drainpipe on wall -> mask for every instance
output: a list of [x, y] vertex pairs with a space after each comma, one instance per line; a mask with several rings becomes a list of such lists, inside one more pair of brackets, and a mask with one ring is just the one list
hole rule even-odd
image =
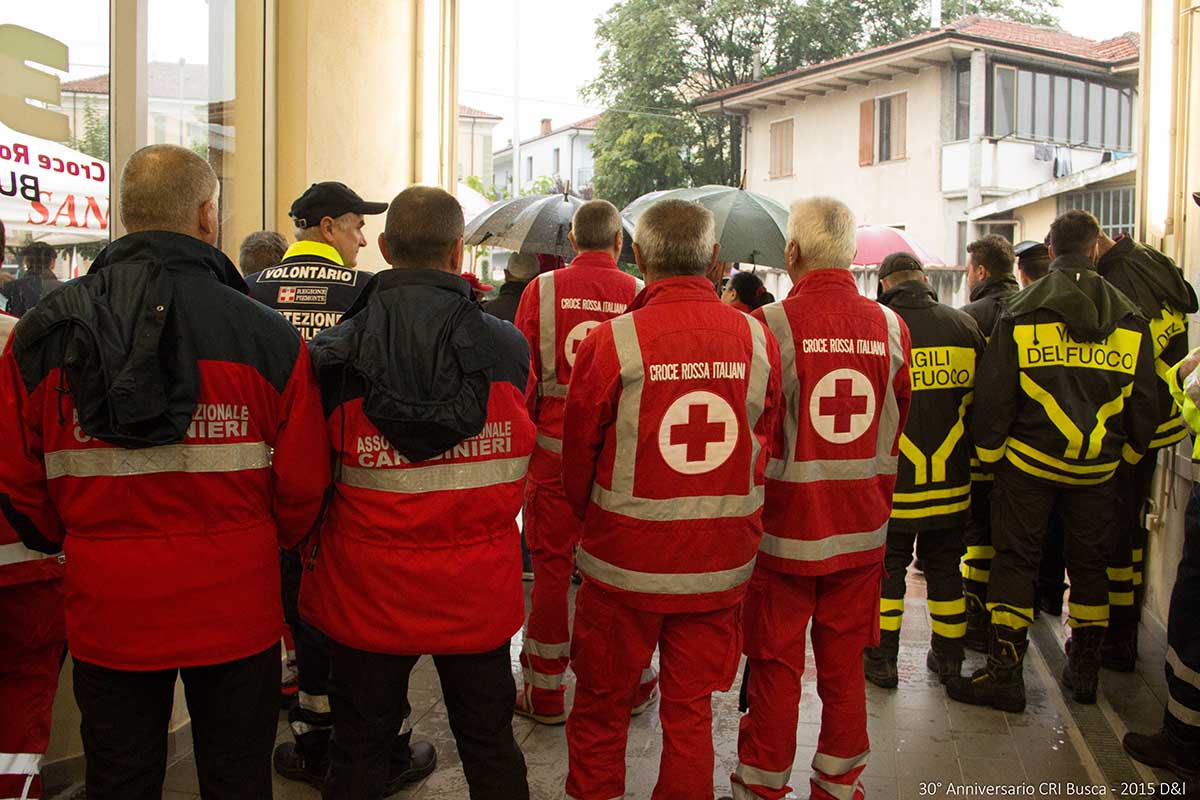
[[[741, 163], [743, 175], [747, 174], [749, 161], [750, 149], [750, 141], [749, 134], [750, 130], [749, 119], [749, 114], [745, 112], [737, 112], [729, 110], [725, 108], [722, 101], [721, 108], [722, 114], [726, 116], [737, 117], [742, 120], [742, 141], [740, 144], [742, 155]], [[740, 174], [737, 179], [740, 181], [742, 177]]]
[[578, 192], [580, 188], [575, 180], [574, 157], [574, 145], [575, 141], [578, 136], [578, 131], [572, 131], [568, 136], [568, 143], [569, 157], [568, 172], [566, 184], [572, 186], [575, 192]]

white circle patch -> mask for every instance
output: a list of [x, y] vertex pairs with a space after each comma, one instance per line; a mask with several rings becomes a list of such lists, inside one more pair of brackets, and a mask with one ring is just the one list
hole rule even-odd
[[816, 432], [827, 441], [838, 444], [849, 443], [861, 437], [869, 428], [874, 417], [876, 400], [873, 387], [867, 377], [857, 370], [846, 368], [830, 371], [818, 381], [810, 397], [809, 416]]
[[564, 355], [569, 366], [573, 367], [579, 345], [592, 329], [599, 325], [600, 321], [591, 320], [580, 323], [571, 329], [566, 338], [564, 344]]
[[660, 450], [665, 461], [675, 471], [690, 475], [712, 471], [728, 460], [736, 445], [739, 427], [736, 415], [728, 403], [718, 395], [705, 391], [694, 391], [680, 397], [671, 404], [661, 421], [658, 436]]

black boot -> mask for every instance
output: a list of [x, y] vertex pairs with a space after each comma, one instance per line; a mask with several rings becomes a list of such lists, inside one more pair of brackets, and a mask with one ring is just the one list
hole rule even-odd
[[273, 763], [275, 771], [284, 778], [303, 782], [320, 789], [323, 785], [328, 767], [327, 752], [325, 758], [318, 758], [311, 755], [306, 756], [298, 746], [296, 742], [285, 742], [276, 746], [273, 756]]
[[1138, 761], [1153, 767], [1167, 769], [1185, 781], [1200, 781], [1200, 742], [1186, 742], [1173, 735], [1165, 725], [1155, 734], [1126, 733], [1123, 739], [1123, 747], [1130, 756]]
[[298, 705], [289, 711], [289, 721], [295, 741], [282, 743], [275, 748], [273, 759], [274, 770], [284, 778], [301, 781], [318, 788], [323, 785], [328, 768], [329, 748], [331, 734], [330, 715], [308, 709]]
[[1137, 654], [1137, 621], [1114, 624], [1110, 619], [1110, 624], [1105, 633], [1101, 650], [1101, 666], [1106, 669], [1126, 673], [1132, 673], [1136, 671]]
[[964, 658], [964, 648], [962, 639], [952, 639], [940, 636], [934, 635], [927, 655], [926, 664], [927, 668], [938, 675], [940, 681], [943, 685], [953, 678], [960, 678], [962, 665]]
[[1022, 670], [1023, 659], [1027, 648], [1027, 628], [1018, 630], [999, 625], [992, 625], [990, 631], [988, 660], [986, 666], [969, 677], [952, 677], [946, 684], [947, 693], [952, 699], [969, 704], [988, 706], [1011, 713], [1019, 713], [1024, 710], [1026, 702]]
[[393, 747], [388, 779], [385, 785], [384, 796], [388, 797], [400, 791], [406, 786], [421, 780], [430, 775], [437, 767], [437, 753], [432, 743], [424, 741], [410, 742], [406, 737], [398, 737], [406, 740], [399, 745]]
[[881, 631], [879, 647], [866, 647], [863, 654], [865, 677], [872, 683], [882, 688], [896, 688], [898, 684], [897, 660], [899, 643], [899, 631]]
[[990, 614], [977, 595], [969, 592], [963, 592], [966, 603], [967, 628], [963, 641], [965, 647], [976, 652], [987, 653], [990, 624]]
[[1067, 650], [1067, 661], [1062, 674], [1062, 684], [1070, 690], [1075, 701], [1084, 704], [1092, 704], [1096, 703], [1100, 664], [1100, 655], [1104, 634], [1104, 628], [1089, 626], [1074, 629]]

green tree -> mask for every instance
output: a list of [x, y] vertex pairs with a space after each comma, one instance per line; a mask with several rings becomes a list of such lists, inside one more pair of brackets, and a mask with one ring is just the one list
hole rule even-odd
[[[756, 68], [764, 75], [776, 74], [910, 36], [928, 29], [928, 0], [708, 0], [621, 0], [596, 21], [596, 37], [600, 51], [600, 73], [584, 90], [585, 94], [610, 110], [600, 120], [592, 146], [596, 157], [595, 192], [621, 206], [643, 191], [680, 185], [712, 183], [735, 185], [741, 180], [741, 118], [699, 115], [692, 104], [699, 97], [753, 80]], [[1051, 25], [1060, 0], [947, 0], [947, 16], [963, 12]]]
[[83, 135], [74, 139], [71, 143], [71, 147], [94, 158], [107, 162], [109, 158], [109, 120], [108, 115], [99, 113], [91, 99], [85, 99], [82, 125]]

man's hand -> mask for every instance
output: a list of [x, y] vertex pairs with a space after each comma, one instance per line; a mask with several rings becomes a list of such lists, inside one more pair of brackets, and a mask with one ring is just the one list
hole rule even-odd
[[1197, 368], [1200, 364], [1200, 348], [1195, 348], [1178, 366], [1177, 371], [1178, 379], [1186, 394], [1191, 398], [1193, 402], [1200, 406], [1200, 383], [1198, 383]]
[[1115, 241], [1105, 232], [1102, 229], [1098, 242], [1099, 256], [1102, 257], [1115, 245]]
[[728, 276], [731, 270], [731, 262], [723, 261], [717, 261], [706, 271], [706, 276], [713, 285], [715, 290], [719, 291], [721, 282]]

